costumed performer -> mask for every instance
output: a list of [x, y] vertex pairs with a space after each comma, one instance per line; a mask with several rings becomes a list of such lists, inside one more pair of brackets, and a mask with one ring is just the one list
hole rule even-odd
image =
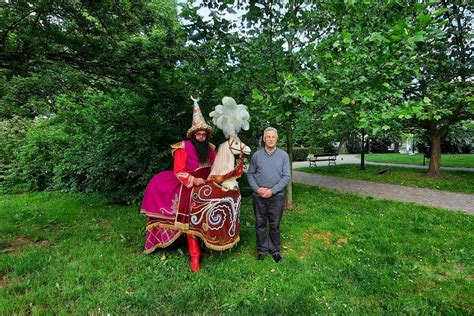
[[190, 196], [193, 188], [204, 184], [216, 156], [215, 146], [208, 141], [213, 131], [211, 126], [206, 123], [198, 104], [199, 99], [190, 98], [194, 101], [192, 124], [186, 135], [188, 139], [171, 146], [173, 157], [173, 171], [164, 171], [154, 176], [147, 186], [141, 208], [141, 213], [145, 214], [147, 219], [145, 250], [146, 255], [159, 248], [163, 248], [168, 246], [172, 243], [184, 232], [187, 236], [188, 248], [190, 256], [190, 270], [197, 273], [200, 269], [200, 250], [197, 238], [188, 232], [190, 220]]

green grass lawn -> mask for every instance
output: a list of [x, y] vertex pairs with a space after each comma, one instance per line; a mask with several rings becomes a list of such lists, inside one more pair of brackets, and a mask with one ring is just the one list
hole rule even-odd
[[[382, 154], [371, 153], [366, 155], [366, 161], [372, 162], [385, 163], [411, 164], [416, 165], [423, 165], [423, 154], [417, 154], [413, 155], [403, 154], [394, 153]], [[474, 154], [442, 154], [441, 159], [441, 165], [445, 167], [457, 167], [474, 168]], [[429, 160], [426, 160], [426, 165], [429, 165]], [[357, 156], [360, 158], [360, 155]]]
[[76, 313], [81, 314], [131, 314], [154, 313], [162, 314], [191, 313], [294, 314], [339, 313], [473, 314], [474, 310], [474, 249], [474, 216], [421, 206], [335, 193], [312, 187], [295, 185], [295, 209], [284, 214], [282, 225], [283, 260], [277, 265], [268, 255], [263, 262], [255, 260], [254, 218], [249, 197], [244, 197], [241, 218], [241, 242], [230, 251], [214, 252], [203, 260], [200, 273], [194, 275], [188, 271], [188, 257], [184, 243], [146, 256], [141, 253], [144, 239], [144, 218], [139, 215], [137, 207], [110, 205], [97, 196], [82, 196], [55, 192], [0, 196], [0, 314]]
[[[470, 172], [452, 171], [442, 171], [442, 175], [438, 178], [428, 177], [425, 170], [420, 169], [386, 166], [366, 165], [366, 171], [359, 170], [359, 165], [351, 164], [344, 165], [317, 167], [307, 167], [299, 168], [296, 170], [305, 172], [338, 177], [363, 180], [401, 185], [408, 186], [443, 190], [448, 191], [474, 194], [474, 173]], [[389, 173], [381, 174], [376, 173], [387, 169], [391, 170]]]

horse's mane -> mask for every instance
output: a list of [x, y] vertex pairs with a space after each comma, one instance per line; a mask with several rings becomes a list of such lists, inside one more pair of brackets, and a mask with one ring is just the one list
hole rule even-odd
[[211, 169], [210, 175], [224, 175], [233, 170], [234, 168], [235, 158], [229, 147], [228, 141], [227, 141], [219, 145], [215, 160]]

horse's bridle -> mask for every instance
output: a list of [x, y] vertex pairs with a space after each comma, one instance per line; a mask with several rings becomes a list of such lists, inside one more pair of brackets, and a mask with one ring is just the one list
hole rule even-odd
[[240, 141], [239, 153], [239, 157], [243, 157], [244, 155], [244, 150], [246, 145], [238, 138], [231, 137], [228, 141], [229, 145], [229, 148], [232, 152], [232, 146], [236, 138], [237, 139]]

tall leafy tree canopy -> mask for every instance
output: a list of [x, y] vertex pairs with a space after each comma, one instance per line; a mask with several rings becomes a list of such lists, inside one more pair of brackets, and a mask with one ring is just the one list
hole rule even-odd
[[[248, 98], [252, 88], [254, 101], [253, 116], [259, 121], [286, 126], [291, 144], [292, 130], [300, 123], [305, 124], [308, 116], [313, 116], [318, 128], [342, 137], [355, 132], [373, 135], [393, 129], [423, 127], [432, 135], [433, 151], [429, 174], [439, 175], [439, 135], [443, 135], [445, 130], [456, 122], [472, 119], [472, 50], [472, 5], [467, 1], [453, 1], [423, 1], [407, 4], [396, 1], [379, 2], [375, 1], [350, 1], [338, 2], [316, 1], [261, 2], [251, 1], [235, 2], [223, 1], [204, 2], [187, 5], [188, 33], [197, 46], [209, 48], [214, 54], [205, 62], [215, 70], [232, 75], [232, 84]], [[289, 80], [293, 82], [290, 96], [286, 90]]]

